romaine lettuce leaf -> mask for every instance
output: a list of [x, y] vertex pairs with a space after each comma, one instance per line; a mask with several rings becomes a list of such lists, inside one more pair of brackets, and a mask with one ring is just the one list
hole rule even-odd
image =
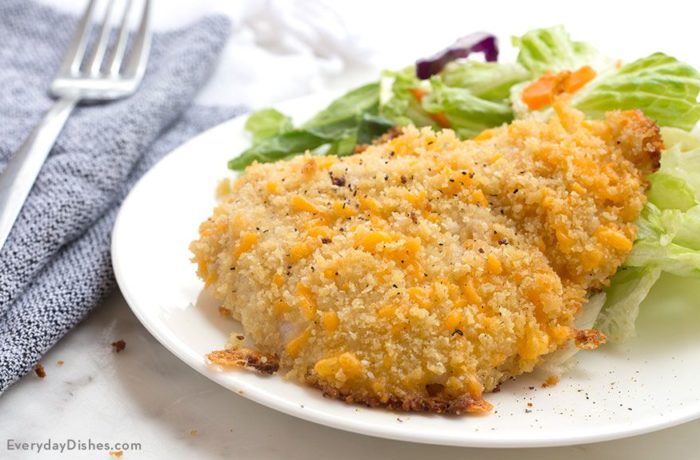
[[423, 108], [420, 101], [416, 98], [415, 90], [427, 91], [431, 88], [428, 81], [419, 80], [415, 75], [415, 68], [412, 66], [396, 72], [388, 71], [383, 72], [380, 82], [380, 102], [379, 113], [384, 117], [390, 119], [400, 126], [412, 124], [419, 126], [430, 126], [439, 130], [438, 125]]
[[595, 327], [604, 333], [610, 342], [621, 342], [635, 335], [635, 323], [639, 310], [639, 306], [661, 274], [661, 268], [654, 266], [632, 268], [623, 268], [618, 271], [613, 278], [610, 285], [606, 290], [606, 302], [595, 322]]
[[682, 276], [700, 276], [700, 206], [695, 206], [684, 212], [677, 209], [669, 209], [661, 210], [652, 204], [648, 204], [639, 220], [640, 235], [625, 263], [626, 266], [637, 267], [657, 266], [667, 272]]
[[509, 98], [511, 88], [514, 84], [531, 79], [531, 75], [525, 68], [516, 63], [503, 63], [468, 61], [451, 62], [440, 75], [446, 86], [467, 89], [473, 95], [480, 98], [495, 101], [501, 101]]
[[492, 101], [475, 96], [467, 89], [446, 86], [440, 79], [435, 78], [431, 80], [431, 90], [423, 99], [422, 106], [428, 113], [442, 113], [450, 123], [450, 127], [462, 138], [472, 137], [484, 130], [511, 121], [513, 117], [511, 106], [507, 100], [499, 101]]
[[573, 41], [562, 25], [532, 30], [520, 37], [513, 37], [513, 46], [520, 48], [516, 61], [523, 67], [536, 77], [547, 71], [574, 70], [584, 65], [590, 65], [599, 59], [599, 53], [587, 43]]
[[252, 134], [254, 142], [277, 135], [292, 129], [292, 123], [291, 118], [274, 109], [263, 109], [250, 114], [245, 124], [245, 129]]
[[229, 161], [228, 168], [235, 170], [242, 170], [255, 161], [263, 163], [275, 161], [323, 147], [326, 154], [347, 155], [353, 152], [359, 138], [361, 143], [370, 135], [378, 137], [393, 126], [393, 122], [377, 115], [379, 100], [379, 82], [374, 82], [352, 90], [335, 100], [327, 107], [299, 128], [291, 129], [287, 118], [278, 111], [269, 109], [254, 113], [248, 121], [245, 127], [254, 134], [254, 141], [251, 147]]
[[646, 198], [660, 209], [676, 209], [684, 212], [696, 204], [696, 200], [694, 192], [690, 186], [681, 178], [675, 175], [660, 171], [650, 176], [650, 188]]
[[[526, 77], [527, 73], [518, 64], [509, 66], [492, 63], [480, 63], [468, 61], [452, 62], [440, 75], [432, 77], [429, 81], [416, 79], [412, 66], [399, 72], [385, 72], [381, 81], [380, 114], [401, 126], [412, 124], [419, 126], [430, 126], [436, 129], [442, 128], [435, 118], [436, 114], [443, 116], [449, 121], [450, 126], [461, 138], [469, 138], [486, 129], [511, 121], [513, 117], [508, 96], [510, 85]], [[469, 72], [474, 69], [474, 75]]]
[[700, 104], [696, 101], [700, 90], [700, 73], [691, 66], [663, 53], [656, 53], [626, 65], [615, 72], [593, 83], [576, 98], [574, 105], [589, 116], [602, 118], [607, 111], [613, 110], [640, 109], [649, 117], [655, 120], [659, 125], [691, 130], [700, 119]]
[[379, 82], [373, 82], [354, 89], [348, 92], [333, 101], [325, 108], [304, 124], [301, 128], [311, 128], [326, 125], [350, 118], [356, 118], [367, 112], [376, 113], [379, 102]]

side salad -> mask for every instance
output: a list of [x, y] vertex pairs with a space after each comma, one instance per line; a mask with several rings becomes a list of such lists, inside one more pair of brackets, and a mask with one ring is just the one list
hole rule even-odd
[[[604, 305], [600, 295], [593, 313], [584, 314], [613, 341], [622, 341], [634, 335], [634, 325], [641, 303], [662, 272], [700, 277], [700, 136], [692, 131], [700, 119], [700, 73], [691, 66], [663, 53], [655, 53], [628, 63], [607, 57], [586, 43], [573, 41], [562, 26], [531, 30], [512, 41], [519, 51], [515, 62], [498, 62], [498, 43], [494, 36], [483, 33], [472, 34], [459, 40], [442, 52], [400, 70], [383, 71], [378, 80], [349, 91], [305, 123], [295, 127], [289, 117], [273, 109], [264, 109], [251, 114], [245, 126], [253, 138], [252, 146], [228, 163], [231, 170], [242, 170], [253, 162], [271, 162], [309, 151], [322, 155], [350, 155], [359, 146], [370, 143], [393, 127], [411, 125], [453, 129], [461, 138], [470, 138], [484, 130], [526, 117], [550, 117], [552, 99], [565, 92], [569, 95], [571, 104], [592, 118], [600, 118], [609, 110], [640, 109], [661, 126], [666, 149], [662, 156], [660, 169], [650, 176], [651, 185], [647, 194], [648, 201], [638, 221], [638, 236], [631, 253], [606, 290]], [[476, 52], [484, 55], [484, 61], [466, 59]]]

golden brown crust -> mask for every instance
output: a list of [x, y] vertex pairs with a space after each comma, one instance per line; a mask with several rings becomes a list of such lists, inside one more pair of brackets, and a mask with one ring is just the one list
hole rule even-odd
[[601, 331], [594, 329], [584, 329], [576, 331], [575, 337], [575, 344], [578, 348], [587, 350], [591, 350], [596, 349], [601, 345], [606, 343], [607, 337]]
[[467, 394], [454, 398], [447, 398], [443, 396], [426, 397], [421, 395], [417, 395], [402, 397], [395, 395], [387, 395], [387, 399], [381, 399], [376, 396], [339, 389], [328, 385], [318, 380], [308, 382], [322, 391], [324, 397], [340, 400], [348, 404], [358, 404], [373, 408], [380, 407], [391, 410], [405, 412], [428, 412], [438, 414], [461, 415], [467, 414], [476, 415], [483, 415], [489, 413], [493, 406], [482, 398], [475, 398]]
[[402, 133], [402, 129], [396, 126], [391, 128], [384, 134], [378, 138], [373, 141], [372, 144], [359, 144], [355, 146], [354, 153], [358, 154], [363, 152], [372, 145], [378, 145], [384, 143], [401, 135]]
[[631, 161], [646, 175], [658, 170], [660, 166], [660, 157], [664, 147], [659, 126], [652, 120], [644, 115], [642, 111], [637, 109], [625, 111], [615, 111], [607, 113], [606, 120], [613, 130], [613, 139], [622, 150], [627, 158]]
[[[453, 132], [407, 127], [400, 136], [358, 155], [341, 158], [306, 156], [283, 162], [251, 166], [235, 183], [200, 230], [200, 239], [192, 244], [200, 275], [243, 326], [246, 336], [262, 351], [278, 356], [286, 378], [319, 387], [327, 396], [348, 402], [400, 410], [456, 414], [488, 412], [490, 406], [481, 397], [505, 380], [533, 370], [544, 356], [570, 343], [575, 331], [575, 317], [590, 290], [604, 287], [631, 250], [636, 234], [635, 222], [645, 202], [645, 172], [657, 167], [661, 141], [655, 125], [636, 111], [612, 113], [605, 122], [584, 119], [584, 114], [560, 105], [551, 121], [523, 120], [482, 133], [472, 141], [460, 141]], [[232, 346], [232, 351], [213, 353], [209, 360], [225, 366], [259, 369], [258, 353]]]
[[213, 364], [228, 368], [236, 367], [250, 369], [262, 374], [272, 375], [279, 370], [279, 361], [277, 357], [266, 355], [254, 350], [243, 348], [238, 349], [222, 350], [212, 352], [207, 355], [208, 360]]

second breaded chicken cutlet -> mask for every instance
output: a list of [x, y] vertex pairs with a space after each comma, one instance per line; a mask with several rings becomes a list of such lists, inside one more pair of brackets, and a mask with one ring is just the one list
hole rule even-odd
[[487, 412], [491, 407], [482, 397], [507, 379], [533, 370], [544, 356], [571, 342], [576, 334], [573, 320], [591, 292], [604, 286], [628, 255], [636, 236], [635, 222], [645, 202], [646, 176], [658, 167], [662, 143], [657, 126], [639, 111], [612, 112], [602, 121], [585, 120], [582, 114], [560, 103], [549, 121], [524, 120], [484, 132], [473, 140], [460, 141], [451, 130], [404, 128], [402, 135], [353, 156], [338, 158], [307, 155], [271, 164], [253, 164], [230, 187], [211, 217], [200, 226], [200, 238], [191, 245], [202, 278], [255, 342], [255, 351], [235, 346], [208, 356], [214, 363], [275, 370], [279, 364], [288, 378], [316, 386], [329, 396], [351, 402], [403, 410], [461, 414]]

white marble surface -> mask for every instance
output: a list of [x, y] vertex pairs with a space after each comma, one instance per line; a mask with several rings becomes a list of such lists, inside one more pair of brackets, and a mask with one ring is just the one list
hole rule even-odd
[[[118, 291], [48, 353], [43, 361], [47, 376], [43, 380], [30, 373], [0, 397], [0, 459], [111, 458], [107, 452], [31, 453], [7, 450], [7, 440], [36, 442], [73, 440], [141, 443], [142, 451], [125, 451], [123, 459], [314, 459], [318, 458], [351, 459], [533, 459], [686, 459], [697, 458], [699, 421], [644, 436], [607, 443], [551, 449], [509, 450], [483, 450], [429, 446], [364, 437], [311, 424], [273, 411], [235, 395], [197, 374], [162, 347], [137, 321]], [[242, 103], [260, 107], [284, 98], [303, 95], [321, 88], [343, 87], [373, 76], [376, 66], [397, 66], [436, 49], [459, 35], [477, 29], [490, 30], [505, 36], [542, 25], [565, 23], [572, 32], [615, 55], [630, 58], [661, 49], [700, 64], [691, 35], [696, 28], [697, 9], [688, 2], [637, 2], [633, 10], [622, 2], [591, 1], [566, 10], [561, 3], [489, 1], [470, 8], [463, 3], [433, 0], [418, 7], [398, 7], [396, 2], [342, 1], [333, 4], [349, 27], [355, 45], [373, 50], [369, 65], [346, 65], [333, 58], [322, 58], [313, 54], [269, 49], [248, 30], [237, 28], [209, 85], [199, 94], [199, 103]], [[156, 26], [167, 29], [206, 12], [221, 11], [240, 21], [240, 6], [235, 2], [182, 0], [156, 1]], [[83, 0], [41, 0], [69, 11], [81, 8]], [[125, 339], [126, 349], [118, 355], [112, 351], [111, 342]], [[285, 90], [277, 90], [281, 74], [286, 81]]]

